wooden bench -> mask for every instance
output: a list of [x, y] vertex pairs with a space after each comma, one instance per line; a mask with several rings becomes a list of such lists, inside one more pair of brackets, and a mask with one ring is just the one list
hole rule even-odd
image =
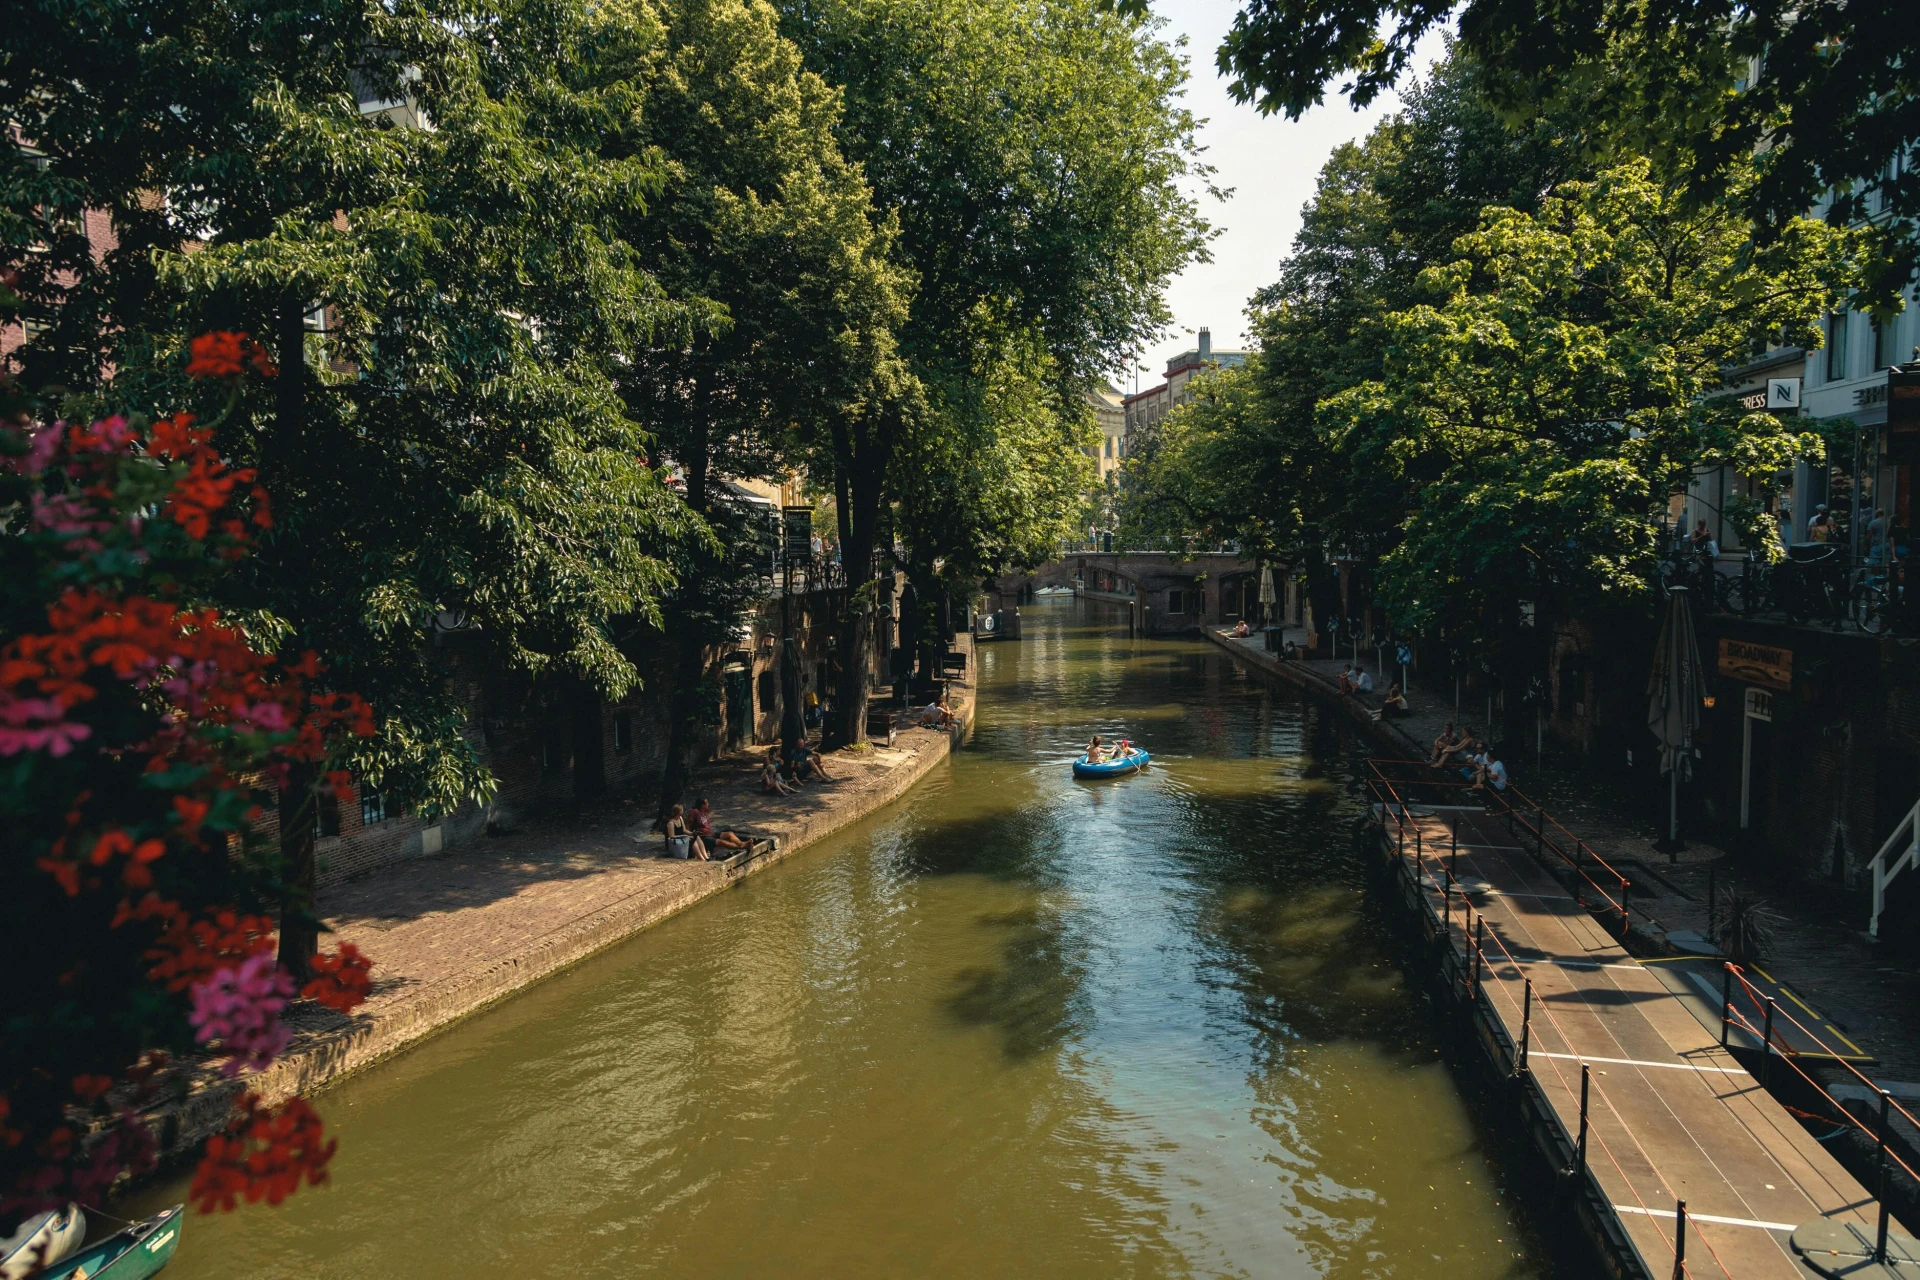
[[905, 713], [897, 708], [869, 705], [866, 730], [869, 740], [883, 742], [885, 746], [892, 747], [905, 720]]

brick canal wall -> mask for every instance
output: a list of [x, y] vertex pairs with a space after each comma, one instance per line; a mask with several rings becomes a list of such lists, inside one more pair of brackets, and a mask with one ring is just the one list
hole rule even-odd
[[[835, 752], [827, 758], [834, 781], [809, 785], [794, 797], [767, 797], [757, 790], [758, 757], [723, 758], [696, 775], [694, 793], [712, 799], [717, 826], [773, 838], [773, 849], [718, 862], [680, 861], [658, 856], [663, 840], [651, 831], [650, 810], [635, 799], [613, 800], [579, 814], [393, 867], [322, 893], [319, 908], [333, 935], [325, 945], [351, 940], [375, 961], [375, 987], [365, 1007], [348, 1017], [302, 1003], [289, 1013], [294, 1045], [269, 1071], [231, 1083], [206, 1070], [185, 1100], [150, 1115], [169, 1155], [184, 1155], [225, 1124], [242, 1083], [270, 1102], [319, 1091], [336, 1080], [404, 1050], [469, 1015], [607, 948], [883, 809], [941, 764], [972, 735], [974, 704], [971, 678], [951, 684], [958, 726], [948, 731], [917, 728], [902, 731], [895, 747]], [[963, 635], [955, 647], [972, 658], [971, 642]]]

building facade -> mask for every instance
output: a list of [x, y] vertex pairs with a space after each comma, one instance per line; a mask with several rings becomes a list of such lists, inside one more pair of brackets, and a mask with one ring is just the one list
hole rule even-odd
[[1210, 367], [1231, 368], [1244, 366], [1248, 352], [1236, 350], [1216, 350], [1212, 347], [1210, 330], [1203, 326], [1198, 331], [1196, 348], [1178, 354], [1168, 361], [1165, 381], [1157, 386], [1138, 392], [1124, 399], [1123, 435], [1158, 424], [1175, 406], [1189, 399], [1188, 386], [1193, 376]]

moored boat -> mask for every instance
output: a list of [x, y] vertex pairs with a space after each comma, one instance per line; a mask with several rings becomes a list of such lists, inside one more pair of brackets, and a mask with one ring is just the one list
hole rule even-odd
[[78, 1251], [37, 1276], [35, 1280], [146, 1280], [170, 1261], [178, 1245], [184, 1205], [175, 1205]]
[[19, 1280], [68, 1256], [84, 1238], [86, 1230], [86, 1216], [76, 1204], [69, 1204], [64, 1210], [46, 1211], [28, 1218], [12, 1235], [0, 1240], [0, 1280]]

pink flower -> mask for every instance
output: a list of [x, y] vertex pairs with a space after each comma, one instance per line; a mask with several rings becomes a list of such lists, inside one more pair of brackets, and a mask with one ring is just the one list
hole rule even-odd
[[37, 430], [29, 429], [28, 438], [28, 450], [25, 455], [12, 460], [12, 466], [17, 472], [27, 475], [38, 475], [44, 472], [61, 445], [66, 432], [66, 423], [56, 422]]
[[0, 690], [0, 756], [8, 756], [31, 750], [46, 750], [56, 758], [68, 754], [76, 743], [90, 736], [91, 730], [88, 725], [63, 720], [64, 707], [58, 700], [47, 698], [18, 698]]
[[291, 1035], [278, 1019], [293, 994], [293, 983], [271, 953], [262, 951], [247, 957], [236, 966], [224, 966], [190, 989], [194, 1007], [188, 1018], [202, 1044], [218, 1041], [228, 1056], [220, 1069], [228, 1076], [238, 1075], [242, 1069], [262, 1070], [285, 1050]]

